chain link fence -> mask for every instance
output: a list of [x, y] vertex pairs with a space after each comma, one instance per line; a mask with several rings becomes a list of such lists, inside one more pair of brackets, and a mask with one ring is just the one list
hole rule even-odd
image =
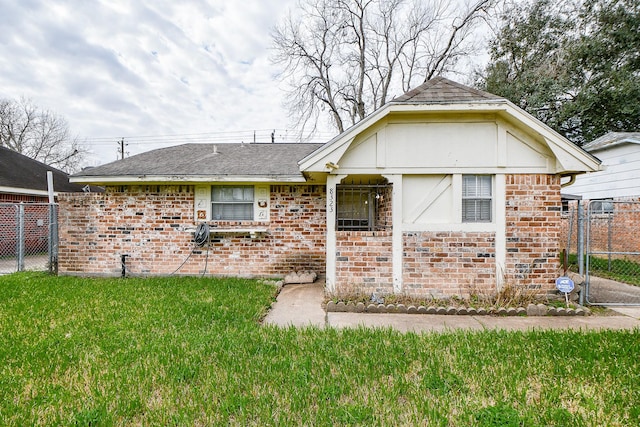
[[587, 289], [587, 302], [591, 304], [622, 305], [640, 305], [640, 202], [601, 200], [591, 200], [587, 208], [586, 245], [585, 265]]
[[53, 204], [27, 203], [0, 203], [0, 274], [6, 274], [19, 271], [34, 270], [49, 271], [53, 273], [57, 273], [57, 253], [58, 247], [57, 224], [57, 205]]

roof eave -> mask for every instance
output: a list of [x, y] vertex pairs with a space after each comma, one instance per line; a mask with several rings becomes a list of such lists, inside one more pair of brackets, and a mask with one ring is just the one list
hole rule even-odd
[[[48, 196], [48, 190], [39, 190], [22, 188], [16, 187], [12, 187], [0, 186], [0, 193], [14, 194], [34, 196]], [[57, 196], [60, 191], [55, 190], [53, 194]]]
[[293, 174], [291, 175], [140, 175], [132, 176], [128, 175], [116, 176], [71, 176], [70, 182], [81, 184], [107, 185], [111, 184], [116, 185], [125, 184], [148, 183], [173, 183], [180, 184], [222, 182], [238, 182], [285, 183], [291, 182], [296, 183], [303, 183], [307, 181], [302, 174]]

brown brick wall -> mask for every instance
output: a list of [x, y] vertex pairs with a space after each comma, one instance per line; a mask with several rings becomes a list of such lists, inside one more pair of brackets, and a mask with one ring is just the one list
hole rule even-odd
[[[128, 254], [127, 266], [129, 274], [146, 275], [169, 274], [175, 271], [187, 258], [194, 248], [191, 229], [195, 227], [193, 215], [194, 193], [193, 186], [110, 186], [104, 194], [60, 194], [60, 222], [59, 270], [60, 274], [119, 275], [121, 270], [120, 255]], [[325, 186], [298, 185], [271, 186], [271, 201], [270, 222], [210, 222], [211, 226], [230, 228], [266, 227], [269, 231], [252, 239], [248, 234], [213, 234], [208, 253], [206, 248], [197, 248], [180, 269], [178, 274], [202, 274], [206, 262], [208, 274], [221, 275], [278, 277], [294, 270], [311, 269], [319, 273], [325, 272]]]
[[[614, 214], [592, 214], [588, 217], [588, 200], [581, 201], [584, 214], [584, 243], [586, 252], [588, 219], [590, 232], [589, 240], [591, 252], [627, 252], [623, 254], [613, 254], [612, 258], [624, 258], [639, 262], [640, 256], [633, 254], [640, 252], [640, 203], [640, 198], [619, 198], [613, 202]], [[577, 221], [578, 201], [569, 201], [569, 213], [562, 213], [560, 248], [567, 248], [568, 237], [571, 233], [570, 253], [577, 254]], [[606, 254], [597, 254], [596, 257], [607, 257]]]
[[27, 195], [7, 193], [0, 193], [0, 203], [17, 203], [21, 202], [28, 203], [48, 203], [48, 196]]
[[[560, 183], [559, 177], [547, 175], [511, 175], [506, 177], [505, 199], [506, 203], [506, 259], [504, 275], [505, 283], [542, 292], [552, 289], [559, 270], [558, 248], [561, 216]], [[495, 236], [494, 232], [409, 232], [403, 234], [403, 292], [408, 295], [423, 297], [443, 297], [456, 295], [491, 294], [497, 290]], [[352, 291], [393, 293], [391, 241], [391, 234], [359, 233], [338, 232], [337, 236], [336, 289], [338, 293]]]
[[336, 236], [336, 293], [370, 293], [374, 292], [387, 293], [393, 293], [392, 240], [392, 232], [342, 231], [337, 231]]
[[464, 232], [411, 232], [403, 234], [403, 280], [405, 291], [408, 295], [441, 297], [456, 295], [464, 296], [495, 291], [495, 242], [494, 233]]
[[561, 210], [560, 179], [557, 175], [506, 175], [506, 243], [505, 284], [546, 292], [554, 288], [554, 284], [559, 272], [559, 241], [561, 237]]

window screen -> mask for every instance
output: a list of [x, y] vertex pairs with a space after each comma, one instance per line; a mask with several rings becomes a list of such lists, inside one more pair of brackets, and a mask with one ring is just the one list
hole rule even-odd
[[492, 222], [492, 180], [491, 176], [485, 175], [463, 175], [462, 202], [462, 222]]
[[591, 200], [589, 207], [591, 214], [600, 215], [605, 215], [612, 214], [614, 209], [613, 202], [611, 199], [604, 199], [600, 200]]
[[212, 186], [212, 220], [253, 220], [254, 190], [254, 186]]

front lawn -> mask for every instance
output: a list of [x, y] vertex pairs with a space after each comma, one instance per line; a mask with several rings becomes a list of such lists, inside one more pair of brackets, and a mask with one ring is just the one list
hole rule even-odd
[[391, 330], [330, 330], [263, 327], [258, 322], [274, 299], [275, 287], [249, 280], [178, 278], [132, 279], [84, 279], [31, 273], [0, 276], [0, 424], [7, 425], [428, 425], [454, 426], [585, 425], [619, 426], [640, 424], [640, 331], [571, 332], [464, 332], [422, 335], [397, 333]]

